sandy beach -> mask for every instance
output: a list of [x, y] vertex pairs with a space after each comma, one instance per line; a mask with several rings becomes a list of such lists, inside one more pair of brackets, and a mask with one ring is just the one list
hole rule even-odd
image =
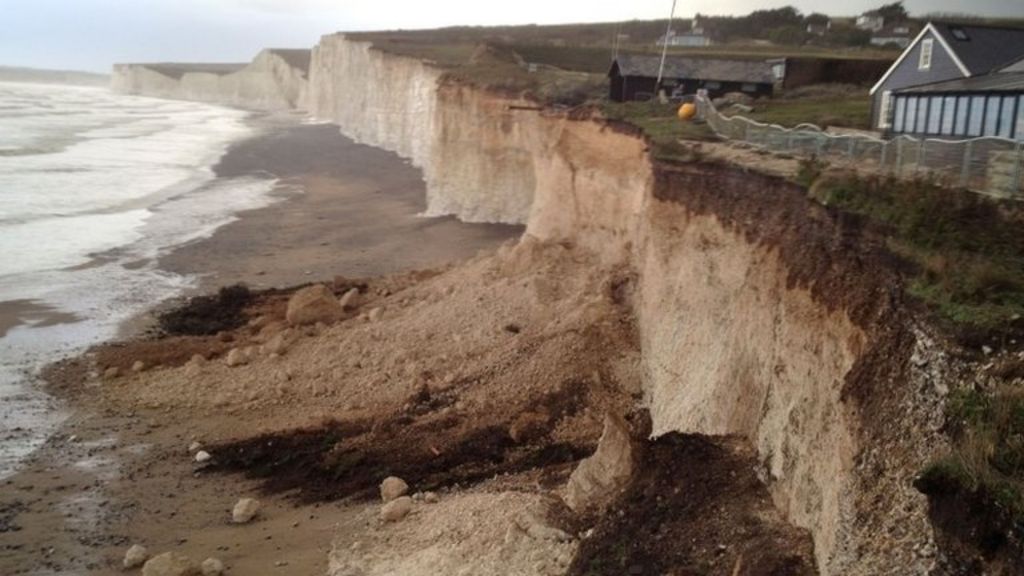
[[[267, 520], [245, 527], [233, 526], [226, 520], [237, 496], [255, 492], [255, 483], [235, 475], [217, 475], [214, 482], [192, 466], [187, 448], [199, 431], [229, 439], [234, 431], [258, 429], [270, 422], [231, 409], [214, 414], [143, 405], [130, 408], [110, 404], [88, 358], [59, 368], [52, 376], [51, 392], [70, 406], [70, 416], [58, 433], [30, 458], [21, 472], [0, 483], [0, 565], [4, 574], [121, 574], [120, 561], [128, 545], [142, 540], [153, 550], [175, 550], [199, 560], [212, 555], [226, 560], [235, 574], [323, 574], [333, 532], [332, 503], [297, 505], [284, 497], [264, 499]], [[425, 204], [420, 172], [393, 154], [351, 142], [329, 125], [298, 125], [295, 120], [267, 119], [262, 135], [234, 146], [215, 169], [223, 177], [267, 172], [280, 180], [281, 201], [267, 208], [246, 212], [211, 238], [189, 244], [162, 259], [161, 267], [178, 273], [202, 275], [202, 292], [241, 282], [254, 288], [281, 287], [342, 277], [354, 278], [436, 267], [489, 250], [522, 232], [518, 227], [464, 224], [453, 219], [426, 219], [418, 216]], [[46, 313], [26, 305], [3, 313], [13, 318]]]

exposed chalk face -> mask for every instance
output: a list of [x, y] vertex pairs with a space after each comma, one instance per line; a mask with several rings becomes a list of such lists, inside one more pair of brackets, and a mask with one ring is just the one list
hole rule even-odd
[[207, 72], [189, 72], [176, 79], [142, 64], [124, 64], [115, 66], [112, 77], [112, 89], [119, 93], [229, 105], [262, 110], [282, 110], [305, 109], [308, 84], [306, 71], [297, 67], [273, 50], [263, 50], [253, 61], [236, 72], [228, 74], [215, 74]]

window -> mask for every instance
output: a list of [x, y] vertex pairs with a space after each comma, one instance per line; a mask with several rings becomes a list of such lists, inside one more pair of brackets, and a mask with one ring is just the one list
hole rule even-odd
[[907, 101], [905, 123], [901, 131], [907, 133], [913, 133], [916, 121], [918, 110], [918, 97], [914, 96], [906, 97]]
[[956, 40], [963, 41], [968, 41], [969, 37], [964, 29], [959, 27], [952, 27], [950, 30], [953, 36]]
[[1014, 117], [1016, 98], [1010, 97], [1003, 97], [999, 115], [999, 119], [998, 136], [1006, 138], [1011, 138], [1013, 133]]
[[906, 111], [906, 107], [907, 97], [898, 97], [894, 99], [894, 106], [895, 110], [893, 123], [892, 126], [893, 131], [902, 133]]
[[878, 124], [879, 128], [885, 128], [891, 125], [890, 119], [892, 104], [892, 92], [887, 90], [883, 92], [880, 104], [879, 117]]
[[972, 96], [970, 99], [970, 113], [967, 134], [969, 136], [980, 136], [982, 132], [982, 123], [984, 118], [985, 102], [985, 96]]
[[945, 135], [949, 135], [953, 134], [953, 128], [955, 116], [957, 99], [953, 96], [945, 96], [943, 102], [943, 109], [941, 127], [941, 134]]
[[986, 136], [996, 136], [999, 117], [1000, 96], [989, 96], [987, 100], [984, 125], [984, 130], [983, 134]]
[[954, 130], [954, 134], [962, 136], [967, 135], [967, 124], [969, 108], [969, 98], [966, 96], [959, 96], [957, 99], [956, 116]]
[[706, 81], [704, 87], [709, 90], [716, 90], [721, 88], [721, 84], [720, 82], [712, 81], [708, 81], [707, 83]]
[[932, 58], [934, 39], [928, 38], [922, 41], [920, 50], [919, 63], [919, 70], [926, 70], [930, 69]]
[[940, 130], [941, 122], [943, 111], [943, 98], [940, 96], [934, 96], [929, 98], [930, 102], [930, 112], [927, 127], [927, 134], [938, 134]]
[[914, 132], [918, 134], [922, 134], [926, 131], [927, 125], [927, 121], [929, 110], [930, 99], [926, 97], [919, 97], [918, 112], [914, 128]]
[[757, 92], [757, 84], [751, 83], [743, 83], [740, 89], [744, 92]]

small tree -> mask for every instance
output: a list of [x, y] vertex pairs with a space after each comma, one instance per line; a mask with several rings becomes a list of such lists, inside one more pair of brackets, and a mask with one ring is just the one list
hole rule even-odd
[[908, 19], [909, 15], [903, 4], [902, 0], [878, 7], [874, 12], [883, 17], [887, 23], [891, 22], [893, 23], [902, 22]]

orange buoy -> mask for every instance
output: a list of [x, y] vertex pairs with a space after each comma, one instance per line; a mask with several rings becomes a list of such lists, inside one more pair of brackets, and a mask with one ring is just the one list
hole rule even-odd
[[683, 103], [678, 110], [678, 117], [682, 120], [689, 120], [695, 117], [697, 111], [695, 104], [691, 103]]

